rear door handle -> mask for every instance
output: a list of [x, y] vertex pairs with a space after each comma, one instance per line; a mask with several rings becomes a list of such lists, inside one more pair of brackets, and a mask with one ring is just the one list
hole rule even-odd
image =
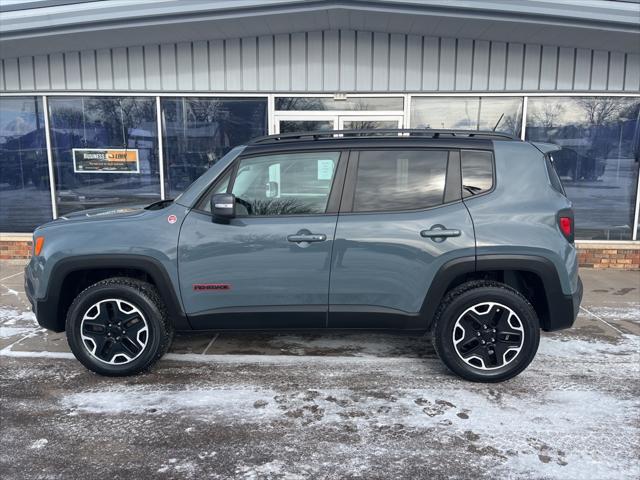
[[326, 240], [326, 235], [322, 234], [302, 234], [298, 233], [298, 234], [288, 236], [287, 239], [290, 242], [298, 243], [305, 242], [311, 243], [312, 242], [322, 242]]
[[441, 225], [434, 225], [428, 230], [422, 230], [420, 233], [421, 237], [426, 238], [430, 238], [436, 241], [442, 241], [449, 237], [456, 237], [461, 236], [461, 231], [458, 229], [448, 229]]

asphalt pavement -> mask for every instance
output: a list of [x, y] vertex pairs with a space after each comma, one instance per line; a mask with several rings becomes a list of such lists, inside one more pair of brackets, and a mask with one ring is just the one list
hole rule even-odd
[[571, 330], [543, 335], [536, 359], [526, 371], [511, 381], [490, 385], [465, 382], [450, 374], [436, 357], [427, 337], [386, 333], [226, 333], [177, 338], [169, 354], [148, 374], [123, 379], [100, 377], [84, 369], [70, 354], [64, 335], [39, 329], [22, 290], [22, 266], [0, 263], [0, 477], [4, 479], [182, 478], [189, 479], [485, 479], [504, 478], [566, 479], [640, 479], [640, 272], [581, 270], [586, 295], [576, 325]]

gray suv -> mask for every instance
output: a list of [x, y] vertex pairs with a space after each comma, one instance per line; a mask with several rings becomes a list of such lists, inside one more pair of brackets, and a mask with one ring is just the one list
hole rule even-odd
[[536, 354], [541, 332], [569, 328], [575, 321], [582, 295], [574, 237], [573, 212], [548, 154], [549, 145], [534, 145], [499, 133], [426, 130], [373, 130], [271, 135], [234, 148], [175, 200], [163, 200], [150, 205], [81, 211], [40, 226], [34, 233], [34, 254], [26, 269], [25, 288], [41, 326], [66, 333], [71, 350], [84, 366], [103, 375], [131, 375], [148, 369], [168, 350], [175, 331], [266, 329], [394, 329], [431, 333], [437, 354], [451, 371], [471, 381], [496, 382], [511, 378], [524, 370]]

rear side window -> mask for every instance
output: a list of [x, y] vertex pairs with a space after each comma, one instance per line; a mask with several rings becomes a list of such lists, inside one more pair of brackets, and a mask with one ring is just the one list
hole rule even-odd
[[428, 150], [407, 151], [389, 150], [378, 150], [374, 151], [360, 151], [356, 179], [353, 212], [414, 210], [443, 204], [448, 157], [448, 151]]
[[555, 167], [553, 158], [551, 154], [545, 155], [545, 162], [547, 169], [551, 185], [557, 191], [563, 195], [567, 196], [566, 195], [565, 191]]
[[493, 157], [492, 152], [475, 150], [461, 150], [461, 156], [463, 196], [465, 198], [489, 191], [493, 186]]

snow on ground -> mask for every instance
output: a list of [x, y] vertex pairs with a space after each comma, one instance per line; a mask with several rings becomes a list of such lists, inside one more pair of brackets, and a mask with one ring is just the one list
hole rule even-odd
[[[60, 337], [40, 330], [32, 313], [8, 304], [0, 307], [0, 337], [7, 346], [0, 351], [0, 470], [5, 478], [158, 478], [271, 479], [459, 479], [520, 478], [576, 480], [640, 479], [640, 336], [630, 334], [640, 318], [640, 302], [622, 302], [588, 305], [573, 330], [543, 335], [536, 359], [526, 371], [509, 382], [489, 385], [465, 382], [445, 372], [426, 338], [379, 333], [357, 334], [327, 333], [221, 335], [206, 353], [170, 353], [149, 375], [111, 379], [87, 373], [68, 352], [51, 348]], [[15, 295], [7, 290], [1, 299], [16, 302]], [[604, 324], [601, 319], [621, 327], [625, 334]]]
[[28, 324], [34, 327], [38, 326], [35, 315], [29, 311], [21, 311], [14, 308], [9, 308], [0, 306], [0, 325], [9, 326], [19, 324]]
[[[293, 383], [303, 369], [312, 386], [264, 382], [241, 383], [250, 362], [269, 370], [275, 368], [268, 362], [262, 364], [260, 356], [230, 355], [223, 368], [238, 372], [234, 377], [209, 385], [211, 378], [200, 382], [196, 377], [177, 388], [163, 384], [119, 385], [61, 394], [58, 406], [69, 416], [124, 418], [135, 416], [149, 419], [180, 418], [215, 426], [220, 429], [245, 426], [255, 431], [277, 431], [306, 445], [313, 456], [302, 466], [275, 459], [260, 465], [236, 464], [237, 478], [297, 478], [313, 478], [322, 471], [322, 461], [331, 458], [343, 460], [341, 475], [360, 471], [363, 478], [370, 478], [377, 456], [388, 456], [390, 446], [413, 448], [410, 439], [424, 439], [420, 451], [411, 450], [412, 461], [430, 465], [444, 452], [473, 453], [473, 468], [490, 468], [496, 478], [603, 479], [632, 479], [640, 475], [637, 390], [639, 355], [639, 338], [629, 335], [614, 343], [566, 338], [543, 338], [538, 357], [532, 368], [510, 383], [495, 385], [470, 384], [447, 376], [431, 379], [424, 359], [341, 357], [336, 358], [310, 357], [283, 357], [280, 375], [291, 375]], [[199, 458], [182, 458], [159, 465], [158, 472], [188, 473], [203, 461]], [[628, 374], [636, 390], [611, 390], [607, 370], [614, 381]], [[580, 384], [570, 378], [584, 374], [592, 379]], [[349, 386], [345, 378], [363, 378]], [[350, 433], [356, 440], [344, 440], [345, 431]]]

